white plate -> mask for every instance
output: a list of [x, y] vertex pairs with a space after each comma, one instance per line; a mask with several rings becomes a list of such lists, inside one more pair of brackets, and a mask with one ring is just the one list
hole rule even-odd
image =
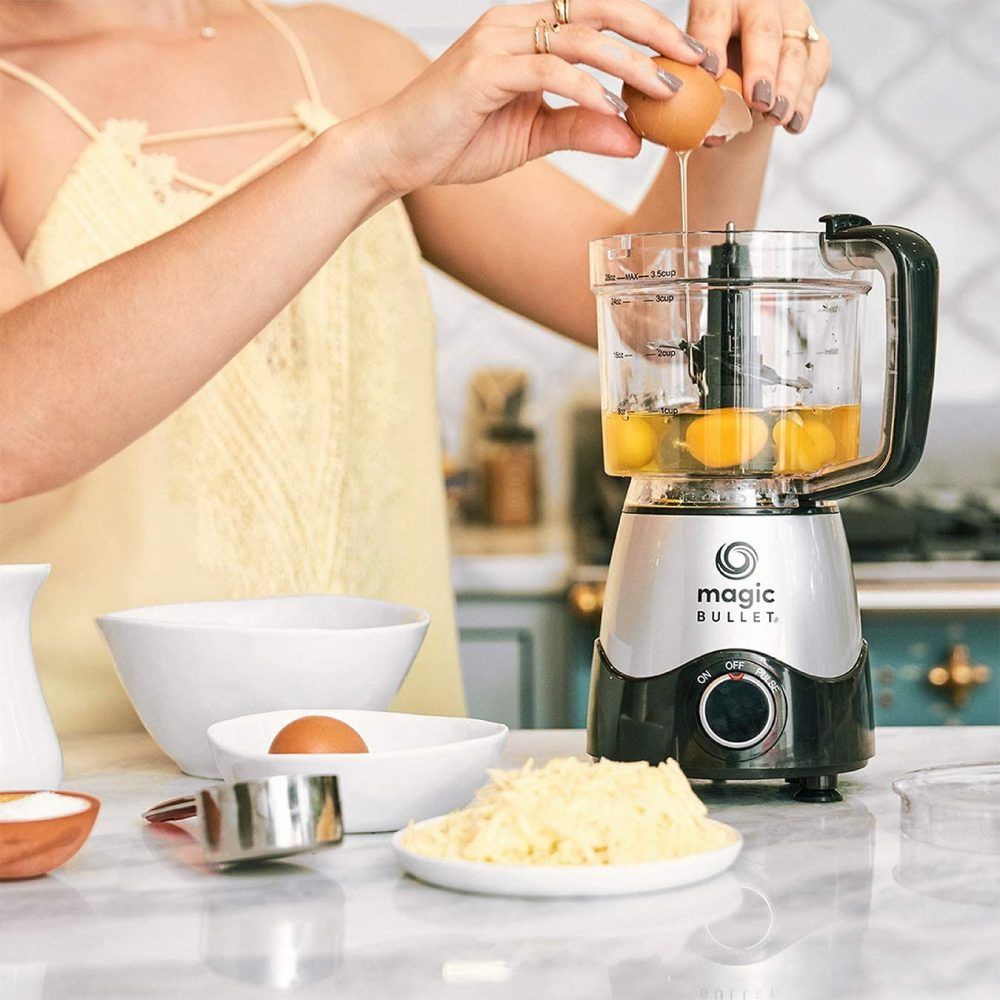
[[[407, 849], [402, 843], [406, 830], [401, 830], [393, 836], [391, 843], [404, 870], [424, 882], [454, 890], [495, 895], [530, 897], [595, 897], [644, 893], [686, 886], [715, 876], [731, 866], [741, 850], [742, 839], [720, 848], [672, 860], [626, 865], [554, 866], [505, 865], [430, 857]], [[424, 822], [437, 822], [438, 817]]]
[[[219, 771], [225, 781], [255, 780], [278, 774], [336, 774], [346, 833], [386, 832], [399, 830], [411, 820], [419, 821], [465, 806], [488, 779], [487, 768], [498, 767], [508, 732], [507, 726], [483, 720], [355, 710], [299, 710], [260, 713], [216, 723], [206, 733]], [[366, 754], [269, 754], [268, 747], [282, 726], [304, 715], [325, 715], [334, 717], [355, 728], [371, 751]]]

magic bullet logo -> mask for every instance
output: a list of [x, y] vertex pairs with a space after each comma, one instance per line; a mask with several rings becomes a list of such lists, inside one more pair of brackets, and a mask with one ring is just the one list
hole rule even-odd
[[715, 564], [719, 573], [728, 579], [735, 580], [743, 580], [753, 574], [757, 568], [758, 558], [756, 550], [746, 542], [740, 541], [734, 541], [720, 547], [715, 558]]
[[[727, 605], [736, 607], [696, 611], [696, 622], [755, 624], [776, 622], [778, 618], [774, 611], [759, 606], [775, 604], [774, 589], [758, 583], [742, 587], [700, 587], [697, 592], [697, 603], [702, 604]], [[719, 574], [729, 580], [738, 581], [746, 580], [756, 571], [758, 563], [757, 551], [747, 542], [735, 541], [721, 546], [715, 555], [715, 567]]]

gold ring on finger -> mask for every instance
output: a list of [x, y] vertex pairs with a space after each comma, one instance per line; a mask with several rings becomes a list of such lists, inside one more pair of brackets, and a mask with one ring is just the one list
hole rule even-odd
[[567, 24], [570, 20], [570, 0], [553, 0], [553, 4], [555, 12], [556, 24]]
[[536, 53], [541, 54], [547, 54], [551, 53], [551, 36], [559, 31], [559, 25], [552, 24], [540, 17], [534, 27], [534, 45]]
[[782, 32], [782, 37], [790, 39], [796, 39], [804, 42], [808, 47], [821, 40], [821, 36], [815, 25], [811, 24], [804, 30], [787, 29]]

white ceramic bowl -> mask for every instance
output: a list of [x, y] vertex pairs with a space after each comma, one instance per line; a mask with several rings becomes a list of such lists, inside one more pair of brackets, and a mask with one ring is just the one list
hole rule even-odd
[[245, 714], [301, 706], [387, 709], [417, 654], [430, 620], [427, 611], [383, 601], [343, 596], [292, 596], [245, 600], [164, 605], [117, 612], [96, 619], [110, 648], [121, 681], [144, 725], [159, 745], [186, 773], [204, 777], [219, 777], [205, 731], [213, 723]]
[[[474, 719], [427, 716], [371, 711], [333, 710], [312, 711], [299, 709], [246, 716], [217, 723], [208, 728], [208, 736], [221, 776], [228, 781], [251, 780], [277, 774], [332, 774], [337, 775], [345, 830], [349, 833], [385, 832], [399, 830], [411, 820], [418, 821], [463, 807], [487, 780], [487, 769], [498, 765], [509, 731], [503, 724]], [[298, 717], [311, 714], [332, 716], [355, 728], [370, 749], [368, 754], [269, 754], [268, 747], [279, 730]]]

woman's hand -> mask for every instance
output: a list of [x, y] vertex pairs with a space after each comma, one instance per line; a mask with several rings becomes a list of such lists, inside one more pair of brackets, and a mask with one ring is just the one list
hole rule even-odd
[[[570, 22], [548, 33], [550, 52], [536, 52], [535, 23], [540, 19], [555, 23], [555, 7], [549, 2], [492, 7], [474, 26], [395, 98], [363, 117], [370, 166], [395, 195], [433, 184], [471, 183], [495, 177], [555, 150], [571, 149], [622, 157], [635, 156], [641, 142], [620, 116], [626, 105], [579, 65], [607, 71], [658, 99], [671, 99], [681, 81], [660, 73], [650, 57], [606, 33], [605, 29], [682, 62], [695, 65], [704, 59], [705, 47], [687, 36], [670, 20], [640, 0], [570, 0]], [[572, 107], [553, 109], [542, 100], [545, 91], [576, 102]]]
[[727, 61], [734, 62], [744, 80], [744, 98], [751, 107], [763, 113], [766, 121], [774, 125], [783, 125], [790, 133], [801, 133], [809, 122], [817, 94], [827, 79], [831, 65], [830, 46], [822, 34], [815, 41], [783, 35], [788, 31], [804, 34], [813, 23], [812, 13], [804, 0], [691, 0], [687, 31], [708, 48], [701, 65], [718, 75], [726, 68]]

